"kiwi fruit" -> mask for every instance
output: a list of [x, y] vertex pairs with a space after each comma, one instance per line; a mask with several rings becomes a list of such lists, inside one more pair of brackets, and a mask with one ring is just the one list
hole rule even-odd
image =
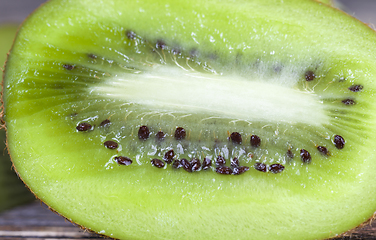
[[[12, 170], [12, 165], [8, 154], [7, 154], [5, 142], [6, 142], [5, 129], [0, 129], [0, 194], [0, 211], [22, 204], [29, 202], [35, 198], [30, 193], [22, 182]], [[5, 24], [0, 26], [0, 62], [2, 67], [6, 59], [7, 54], [10, 49], [15, 35], [17, 30], [18, 24]]]
[[317, 0], [320, 2], [331, 5], [334, 5], [334, 1], [332, 0]]
[[57, 212], [85, 228], [117, 239], [322, 239], [336, 236], [370, 219], [376, 209], [375, 107], [376, 35], [368, 26], [340, 11], [320, 2], [295, 0], [185, 1], [53, 0], [42, 6], [25, 21], [17, 36], [6, 65], [3, 86], [4, 119], [7, 132], [7, 146], [17, 172], [35, 195]]

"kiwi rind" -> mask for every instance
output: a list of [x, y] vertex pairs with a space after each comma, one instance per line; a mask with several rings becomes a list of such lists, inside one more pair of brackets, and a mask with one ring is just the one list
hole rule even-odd
[[[9, 147], [13, 157], [17, 169], [23, 177], [27, 184], [32, 185], [30, 179], [26, 180], [28, 177], [26, 173], [25, 174], [26, 169], [22, 169], [20, 162], [22, 162], [22, 154], [26, 154], [27, 152], [27, 145], [32, 144], [30, 143], [26, 143], [28, 141], [27, 139], [23, 139], [25, 142], [25, 146], [21, 146], [21, 148], [18, 153], [14, 150], [12, 150], [11, 141], [15, 141], [13, 136], [10, 137], [10, 142]], [[371, 131], [368, 132], [370, 138], [368, 139], [368, 143], [363, 146], [364, 142], [362, 139], [359, 140], [360, 144], [355, 146], [360, 148], [355, 149], [350, 149], [352, 150], [359, 151], [359, 156], [356, 157], [360, 159], [365, 159], [365, 160], [373, 158], [373, 154], [366, 150], [368, 149], [367, 144], [374, 142], [374, 138], [372, 138], [372, 127], [370, 127], [366, 129]], [[359, 51], [355, 55], [355, 49], [354, 52], [350, 51], [350, 55], [354, 55], [358, 58], [362, 58], [365, 63], [359, 64], [359, 68], [364, 65], [363, 64], [367, 65], [372, 66], [374, 60], [366, 54], [367, 50], [367, 45], [369, 44], [367, 41], [363, 42], [361, 41], [358, 47]], [[65, 209], [59, 209], [58, 205], [60, 205], [56, 203], [52, 203], [54, 202], [50, 197], [52, 196], [46, 196], [49, 194], [39, 193], [37, 192], [42, 191], [43, 187], [39, 189], [35, 187], [36, 190], [38, 190], [34, 192], [41, 197], [41, 199], [51, 205], [60, 212], [63, 212], [67, 210]], [[8, 110], [8, 112], [6, 112], [6, 116], [7, 126], [9, 130], [8, 132], [10, 132], [14, 134], [16, 132], [15, 128], [14, 123], [11, 123], [10, 119], [12, 119], [12, 110]], [[260, 175], [260, 179], [273, 178], [276, 180], [274, 181], [282, 182], [281, 185], [285, 187], [283, 181], [287, 181], [288, 183], [288, 176], [290, 175], [285, 174], [286, 172], [283, 173], [286, 175], [270, 176], [269, 174], [268, 177], [267, 177]], [[331, 12], [330, 11], [334, 10], [325, 10], [318, 7], [312, 3], [308, 4], [309, 3], [304, 3], [307, 5], [301, 4], [305, 6], [298, 6], [304, 9], [313, 9], [325, 11], [328, 11], [331, 13], [328, 15], [331, 16], [331, 14], [335, 15], [338, 13], [336, 12]], [[206, 179], [206, 177], [202, 177], [202, 175], [198, 175], [193, 177], [190, 177], [194, 175], [189, 175], [185, 176], [184, 174], [183, 179], [188, 180], [193, 182]], [[16, 54], [18, 48], [18, 51], [22, 52], [16, 45], [14, 49], [15, 54], [11, 56], [9, 65], [9, 69], [13, 69], [12, 72], [17, 68], [16, 66], [12, 67], [12, 65], [11, 61], [15, 61], [17, 60], [12, 60], [12, 58], [17, 59]], [[224, 214], [225, 215], [231, 216], [230, 211], [226, 211], [226, 209], [218, 208], [213, 208], [215, 211], [213, 211], [219, 215], [220, 215]], [[369, 113], [368, 111], [366, 112], [370, 115], [368, 119], [367, 119], [370, 124], [373, 124], [371, 110], [373, 110], [373, 105], [375, 105], [371, 102], [365, 105], [370, 108]], [[73, 219], [73, 221], [77, 221], [80, 224], [88, 225], [91, 229], [91, 224], [95, 224], [96, 223], [84, 222], [87, 220], [83, 219], [79, 219], [82, 217], [76, 216], [76, 219]], [[356, 176], [350, 174], [350, 175], [349, 179], [346, 179], [346, 183], [340, 183], [345, 185], [346, 185], [348, 180], [348, 187], [351, 189], [353, 186], [354, 182], [350, 181], [353, 180], [357, 177]], [[345, 231], [346, 228], [350, 228], [354, 226], [356, 226], [353, 224], [359, 224], [359, 221], [364, 221], [367, 217], [362, 216], [358, 219], [358, 223], [352, 223], [352, 226], [350, 226], [351, 224], [342, 227], [343, 230], [337, 230], [340, 231]], [[44, 133], [48, 135], [58, 134], [60, 132], [58, 131], [48, 132], [42, 129], [40, 132], [34, 132], [34, 134], [39, 135], [43, 135]], [[367, 82], [364, 79], [364, 83], [367, 83], [368, 87], [367, 91], [362, 93], [363, 96], [368, 94], [371, 95], [372, 91], [372, 84]], [[364, 35], [363, 34], [367, 35], [368, 34], [371, 39], [374, 39], [374, 33], [371, 33], [370, 30], [363, 29], [360, 34]], [[370, 205], [369, 208], [373, 208], [374, 207], [368, 200], [364, 198], [360, 192], [355, 192], [353, 193], [357, 193], [360, 198], [368, 204], [365, 205]], [[157, 172], [157, 169], [153, 169], [153, 174], [155, 173], [154, 177], [156, 177], [156, 179], [161, 179], [163, 175], [163, 173]], [[225, 180], [225, 178], [216, 175], [212, 175], [220, 181], [225, 185], [227, 184], [228, 179]], [[42, 178], [55, 178], [51, 175], [45, 172], [35, 169], [38, 170], [40, 174], [41, 173], [42, 173], [44, 177]], [[375, 166], [366, 161], [368, 163], [364, 165], [368, 167], [370, 171], [374, 171]], [[344, 159], [346, 159], [345, 155], [349, 153], [346, 149], [347, 152], [346, 152], [342, 154], [340, 152], [339, 156], [336, 156], [336, 160], [340, 161], [340, 156], [344, 156]], [[354, 30], [358, 28], [362, 28], [360, 23], [354, 22], [353, 21]], [[184, 229], [180, 229], [179, 234], [181, 233], [185, 233], [193, 229], [185, 228]], [[181, 211], [190, 212], [190, 210], [196, 210], [194, 209], [176, 209], [171, 211]], [[11, 102], [11, 96], [8, 95], [4, 100], [7, 107], [7, 101]], [[116, 177], [112, 177], [115, 179], [119, 179], [121, 177], [120, 173], [121, 169], [116, 173]], [[94, 226], [95, 230], [97, 231], [101, 231], [100, 228], [102, 226]], [[188, 201], [184, 201], [185, 205], [183, 205], [187, 208], [190, 206]], [[83, 176], [86, 176], [88, 180], [91, 179], [91, 176], [84, 173]], [[240, 180], [235, 180], [235, 178], [234, 177], [234, 182], [235, 182], [241, 186]], [[59, 6], [60, 4], [55, 1], [56, 2], [52, 2], [49, 4], [57, 4], [54, 6]], [[152, 206], [157, 208], [158, 209], [163, 209], [163, 207], [158, 205], [156, 206]], [[54, 125], [45, 124], [47, 128], [48, 127], [52, 127], [50, 128], [52, 129]], [[310, 169], [307, 173], [309, 175], [309, 171], [311, 171], [315, 168], [314, 164]], [[7, 79], [12, 79], [12, 77], [10, 76], [6, 78], [6, 82], [4, 83], [8, 84]], [[214, 205], [218, 204], [218, 206], [224, 202], [216, 202], [218, 203], [212, 202], [215, 203]], [[346, 23], [350, 23], [350, 20], [342, 20]], [[245, 178], [243, 176], [238, 176], [241, 178], [238, 178], [244, 180]], [[370, 189], [371, 189], [373, 185], [372, 186], [373, 182], [369, 184]], [[135, 26], [131, 29], [138, 29], [138, 28], [139, 27]], [[220, 63], [216, 62], [219, 66], [224, 63], [218, 62]], [[143, 199], [142, 196], [139, 197], [140, 201], [144, 200]], [[33, 22], [32, 18], [29, 23], [31, 25]], [[245, 226], [240, 226], [241, 229], [245, 229]], [[355, 63], [355, 68], [353, 64], [350, 68], [352, 67], [356, 69], [356, 65]], [[65, 179], [58, 179], [54, 181], [60, 181]], [[84, 190], [80, 188], [82, 187], [78, 187], [77, 190]], [[64, 5], [70, 2], [64, 1]], [[47, 6], [44, 10], [44, 12], [48, 10]], [[338, 22], [333, 25], [341, 25]], [[95, 169], [90, 169], [90, 168], [87, 170], [91, 170], [95, 172]], [[60, 187], [56, 186], [55, 186], [57, 191]], [[315, 196], [324, 197], [319, 194], [318, 194]], [[239, 227], [239, 226], [241, 223], [237, 225], [232, 227]], [[41, 9], [41, 11], [40, 16], [43, 16], [42, 11]], [[162, 189], [159, 189], [161, 192], [166, 190]], [[375, 193], [370, 190], [371, 195]], [[342, 43], [344, 42], [347, 43], [345, 38]], [[226, 189], [230, 187], [228, 186], [224, 186]], [[230, 192], [230, 194], [235, 194], [235, 192]], [[141, 32], [142, 34], [142, 31], [137, 31], [135, 30], [135, 32]], [[177, 175], [174, 175], [173, 178], [176, 178]], [[85, 142], [84, 138], [82, 138], [82, 141]], [[297, 12], [300, 8], [296, 8]], [[330, 36], [327, 40], [331, 40]], [[325, 192], [325, 188], [321, 191]], [[332, 194], [333, 200], [335, 200], [335, 196], [334, 198]], [[219, 217], [215, 219], [220, 219], [220, 216], [217, 216]], [[295, 235], [299, 238], [299, 234]], [[24, 32], [25, 36], [28, 34]], [[323, 39], [324, 44], [325, 43], [325, 39]], [[76, 179], [80, 181], [83, 179]], [[340, 55], [344, 53], [342, 52], [341, 51]], [[17, 161], [19, 161], [18, 165], [17, 166]], [[342, 19], [342, 16], [338, 18]], [[165, 39], [168, 39], [167, 35]], [[224, 59], [227, 59], [225, 55]], [[358, 61], [352, 61], [356, 63]], [[329, 186], [330, 189], [333, 186]], [[268, 193], [268, 191], [266, 188], [266, 192]], [[296, 191], [297, 194], [300, 191]], [[302, 196], [305, 193], [301, 193]], [[142, 212], [140, 212], [140, 215], [142, 215]], [[325, 233], [328, 235], [331, 233]], [[351, 148], [351, 143], [350, 145], [349, 149], [350, 148]], [[27, 23], [26, 25], [25, 29], [27, 27]], [[356, 35], [355, 33], [354, 35], [350, 35], [352, 36]], [[69, 145], [68, 143], [65, 147]], [[326, 166], [324, 162], [323, 164], [325, 166]], [[324, 234], [320, 236], [323, 237]], [[318, 184], [318, 181], [315, 182]], [[333, 20], [337, 20], [339, 19], [335, 19]], [[21, 35], [22, 37], [22, 33], [21, 31]], [[333, 53], [331, 52], [329, 51], [329, 53]], [[8, 74], [12, 75], [12, 73]], [[60, 184], [56, 184], [54, 185], [58, 185]], [[152, 196], [150, 197], [154, 197], [156, 196]], [[127, 234], [131, 234], [133, 233], [129, 233]], [[202, 237], [206, 237], [208, 236], [204, 236]], [[223, 237], [227, 237], [229, 236], [225, 236]], [[272, 13], [272, 10], [268, 10], [271, 11]], [[333, 54], [336, 56], [338, 55]], [[72, 148], [70, 149], [73, 149], [73, 145]], [[210, 206], [206, 206], [209, 207], [210, 209]], [[172, 214], [170, 217], [173, 216]], [[78, 6], [77, 9], [79, 9]], [[137, 170], [134, 171], [137, 172]], [[371, 176], [370, 179], [372, 179]], [[93, 181], [95, 181], [94, 178]], [[306, 187], [309, 188], [309, 186]], [[134, 191], [136, 191], [135, 188]], [[87, 194], [90, 195], [90, 193]], [[325, 195], [325, 193], [322, 194]], [[239, 201], [239, 199], [236, 200]], [[197, 214], [199, 214], [198, 211]], [[335, 215], [334, 212], [333, 215]], [[367, 153], [362, 153], [365, 152]], [[330, 159], [329, 162], [331, 161]], [[69, 215], [72, 216], [74, 215]]]
[[[1, 211], [23, 204], [27, 203], [35, 199], [29, 192], [21, 181], [15, 173], [12, 168], [12, 164], [10, 160], [9, 156], [6, 150], [6, 141], [5, 130], [0, 127], [0, 148], [2, 151], [0, 154], [0, 211]], [[11, 47], [12, 43], [17, 31], [18, 24], [4, 24], [0, 26], [0, 61], [1, 65], [5, 62], [7, 54]]]

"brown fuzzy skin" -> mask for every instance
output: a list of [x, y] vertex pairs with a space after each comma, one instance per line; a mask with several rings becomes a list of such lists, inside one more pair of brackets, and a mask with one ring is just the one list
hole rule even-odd
[[371, 225], [376, 218], [376, 211], [370, 218], [356, 227], [334, 237], [328, 239], [334, 239], [346, 237], [350, 237], [355, 233], [360, 233], [362, 229], [366, 227]]
[[[97, 234], [102, 237], [105, 238], [109, 239], [109, 238], [109, 237], [102, 234], [97, 233], [94, 231], [78, 224], [67, 218], [59, 213], [54, 209], [49, 206], [34, 193], [24, 181], [20, 175], [19, 175], [17, 170], [14, 164], [11, 156], [9, 151], [8, 142], [8, 134], [5, 121], [4, 120], [4, 108], [3, 93], [4, 89], [3, 85], [4, 85], [5, 74], [7, 62], [8, 61], [6, 60], [1, 70], [2, 72], [2, 80], [0, 84], [1, 86], [1, 95], [0, 102], [1, 100], [0, 113], [0, 129], [5, 129], [6, 135], [6, 144], [7, 152], [10, 157], [12, 163], [12, 167], [11, 167], [17, 175], [19, 179], [23, 182], [25, 186], [35, 197], [39, 201], [47, 206], [49, 210], [62, 217], [67, 221], [68, 221], [74, 225], [77, 226], [84, 231]], [[13, 48], [14, 43], [23, 24], [37, 9], [35, 9], [19, 26], [16, 33], [15, 38], [13, 41], [12, 47], [10, 49], [7, 54], [7, 60], [9, 56]], [[46, 4], [48, 2], [45, 2], [38, 7], [40, 7]], [[114, 239], [115, 238], [110, 238], [110, 239]]]
[[[119, 240], [115, 238], [111, 238], [105, 235], [101, 234], [98, 233], [90, 229], [84, 227], [74, 222], [70, 219], [69, 219], [64, 216], [60, 214], [55, 210], [46, 204], [41, 200], [36, 196], [35, 197], [39, 200], [40, 200], [41, 204], [43, 203], [43, 204], [47, 205], [48, 209], [54, 213], [62, 217], [63, 218], [67, 221], [73, 224], [73, 225], [78, 227], [85, 232], [89, 232], [90, 233], [100, 235], [98, 236], [104, 238], [108, 239]], [[31, 191], [30, 188], [29, 190]]]
[[[4, 89], [3, 86], [5, 77], [5, 73], [7, 61], [5, 61], [2, 71], [3, 73], [1, 85], [1, 97], [0, 102], [1, 100], [0, 113], [0, 129], [5, 129], [6, 133], [6, 143], [7, 151], [9, 155], [12, 162], [12, 168], [15, 172], [20, 180], [24, 183], [26, 187], [35, 197], [39, 201], [47, 206], [49, 210], [62, 217], [67, 221], [78, 227], [84, 231], [96, 234], [103, 238], [112, 239], [116, 240], [116, 238], [111, 238], [105, 235], [96, 232], [90, 229], [80, 225], [76, 223], [72, 220], [62, 215], [57, 211], [41, 200], [29, 187], [23, 180], [19, 174], [14, 164], [11, 156], [9, 150], [8, 144], [8, 140], [6, 124], [3, 118], [4, 116], [4, 110], [3, 93]], [[341, 234], [332, 237], [327, 239], [338, 239], [344, 237], [348, 237], [355, 233], [359, 233], [361, 229], [370, 225], [371, 225], [374, 220], [376, 220], [376, 211], [369, 219], [357, 226]], [[321, 2], [320, 0], [310, 0], [320, 4], [324, 4], [328, 7], [336, 8], [333, 5], [333, 0], [330, 0], [329, 4]], [[7, 54], [7, 58], [8, 58], [13, 48], [13, 44], [11, 48]], [[16, 34], [16, 39], [19, 31], [23, 24], [23, 22], [19, 27]], [[351, 17], [355, 19], [356, 18], [342, 11], [342, 12]], [[369, 25], [358, 20], [360, 22], [368, 27]], [[35, 10], [28, 16], [30, 16], [37, 10]], [[24, 22], [30, 17], [28, 17], [23, 21]], [[40, 7], [44, 5], [47, 3], [43, 3]], [[342, 10], [335, 8], [340, 11]], [[14, 44], [15, 39], [12, 43]]]
[[[67, 221], [78, 227], [85, 232], [88, 232], [99, 235], [101, 237], [109, 239], [113, 239], [116, 240], [115, 238], [111, 238], [107, 236], [96, 232], [88, 228], [85, 228], [85, 227], [78, 224], [73, 221], [62, 215], [57, 211], [51, 207], [38, 197], [32, 190], [24, 181], [18, 173], [15, 166], [12, 161], [12, 165], [12, 169], [14, 170], [18, 177], [24, 184], [27, 189], [33, 194], [36, 199], [36, 200], [40, 201], [40, 203], [45, 205], [47, 206], [49, 210], [65, 219]], [[9, 149], [8, 146], [8, 142], [6, 142], [7, 149], [9, 156], [10, 156]], [[5, 124], [0, 127], [4, 128], [6, 130]], [[10, 157], [10, 158], [11, 160], [13, 159]]]
[[325, 4], [331, 6], [333, 6], [333, 0], [330, 0], [327, 2], [324, 1], [324, 2], [321, 0], [314, 0], [314, 1]]

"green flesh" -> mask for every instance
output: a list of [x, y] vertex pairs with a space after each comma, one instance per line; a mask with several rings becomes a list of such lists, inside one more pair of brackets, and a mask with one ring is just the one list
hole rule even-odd
[[[5, 143], [6, 141], [5, 130], [1, 128], [0, 133], [0, 148], [3, 152], [0, 152], [0, 211], [13, 207], [17, 205], [31, 201], [33, 198], [32, 194], [29, 193], [22, 182], [18, 178], [12, 169], [11, 164], [12, 166], [9, 156], [6, 151], [6, 147]], [[17, 30], [17, 25], [2, 25], [0, 28], [0, 63], [4, 63], [6, 59], [6, 56], [11, 47], [14, 38]]]
[[[220, 1], [128, 1], [51, 1], [31, 16], [19, 33], [6, 66], [4, 85], [5, 118], [8, 134], [8, 146], [16, 169], [29, 188], [43, 201], [69, 219], [102, 234], [121, 239], [235, 239], [307, 239], [328, 238], [352, 228], [367, 220], [376, 208], [375, 153], [373, 149], [375, 142], [374, 102], [376, 65], [374, 54], [376, 35], [370, 28], [338, 11], [313, 1], [240, 1], [236, 3]], [[219, 154], [226, 158], [228, 167], [231, 158], [238, 157], [241, 165], [250, 167], [249, 171], [240, 175], [219, 175], [213, 168], [191, 173], [167, 165], [162, 169], [151, 166], [151, 158], [161, 159], [170, 148], [174, 150], [177, 158], [215, 159]], [[253, 167], [256, 162], [284, 165], [284, 171], [278, 174], [260, 172]], [[141, 125], [147, 125], [151, 133], [148, 140], [139, 140], [137, 133]], [[175, 127], [182, 127], [188, 132], [185, 139], [177, 141], [174, 137]], [[301, 148], [307, 150], [312, 156], [311, 164], [303, 163], [299, 156]], [[337, 149], [333, 142], [335, 134], [342, 136], [346, 141], [344, 149]], [[126, 156], [134, 161], [130, 166], [118, 165], [115, 156]], [[242, 144], [234, 144], [228, 138], [233, 131], [242, 134]], [[250, 146], [250, 138], [254, 133], [261, 138], [261, 146], [257, 148]], [[76, 126], [84, 121], [94, 126], [86, 132], [77, 131]], [[108, 140], [119, 142], [119, 149], [106, 149], [103, 144]], [[316, 146], [325, 146], [331, 153], [326, 157], [317, 150]], [[306, 71], [313, 71], [316, 77], [313, 81], [305, 81]], [[164, 141], [157, 141], [155, 134], [162, 130], [166, 135]], [[347, 88], [362, 84], [362, 91], [352, 92]], [[347, 106], [341, 101], [352, 98], [356, 104]], [[99, 126], [106, 118], [112, 122], [108, 127]], [[288, 149], [295, 155], [292, 160], [285, 155]], [[126, 35], [127, 30], [135, 33], [131, 39]]]

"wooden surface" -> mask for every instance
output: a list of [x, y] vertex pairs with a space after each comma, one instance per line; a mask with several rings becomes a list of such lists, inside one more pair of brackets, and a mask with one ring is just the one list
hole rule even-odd
[[74, 239], [107, 239], [101, 236], [82, 230], [62, 217], [48, 209], [46, 205], [44, 205], [39, 202], [33, 202], [33, 203], [2, 212], [0, 215], [0, 239], [23, 239], [21, 240], [30, 239]]
[[[62, 217], [51, 211], [44, 205], [38, 202], [33, 202], [33, 203], [6, 211], [0, 213], [0, 239], [12, 240], [19, 239], [23, 240], [28, 239], [30, 240], [51, 239], [111, 239], [82, 230], [77, 226], [67, 221]], [[336, 238], [336, 240], [352, 240], [359, 239], [376, 240], [376, 220], [374, 223], [354, 232], [351, 236]]]

